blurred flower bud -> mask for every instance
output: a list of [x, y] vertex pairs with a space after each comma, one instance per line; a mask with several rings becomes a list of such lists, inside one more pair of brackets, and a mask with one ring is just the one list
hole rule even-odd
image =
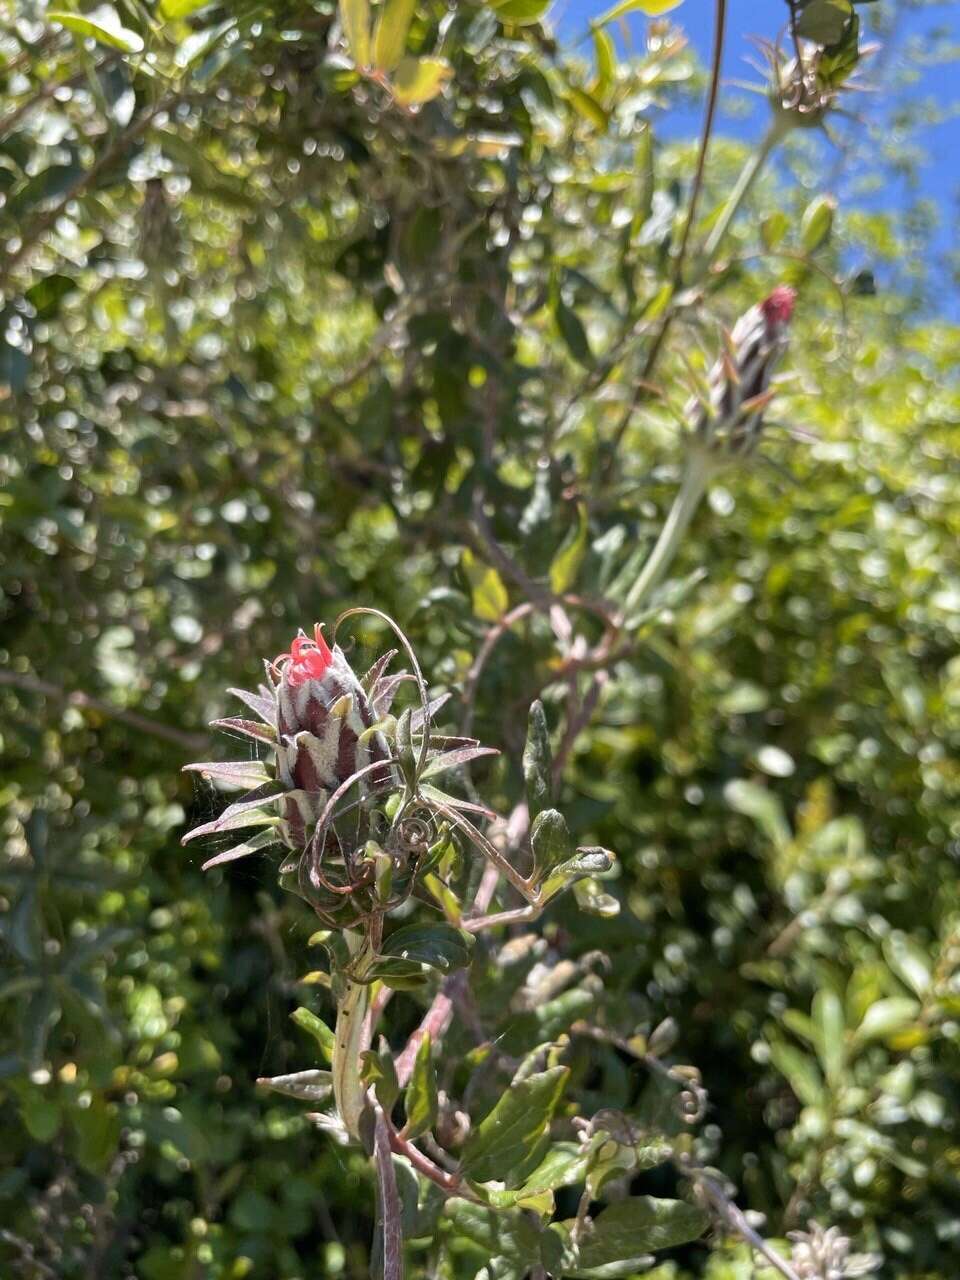
[[713, 454], [732, 458], [752, 452], [760, 437], [764, 411], [775, 393], [771, 386], [772, 374], [787, 345], [787, 332], [796, 299], [796, 292], [787, 285], [779, 285], [761, 302], [753, 306], [740, 317], [726, 340], [726, 347], [711, 369], [703, 394], [695, 394], [686, 405], [686, 417], [699, 443]]
[[883, 1260], [879, 1254], [850, 1254], [851, 1241], [836, 1226], [825, 1229], [816, 1223], [811, 1223], [809, 1231], [794, 1231], [787, 1234], [792, 1243], [791, 1264], [800, 1280], [849, 1280], [870, 1274], [878, 1269]]

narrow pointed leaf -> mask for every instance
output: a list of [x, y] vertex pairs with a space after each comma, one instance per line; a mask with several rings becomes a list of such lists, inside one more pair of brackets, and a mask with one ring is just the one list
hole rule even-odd
[[404, 54], [410, 25], [416, 6], [416, 0], [385, 0], [376, 27], [373, 45], [373, 63], [378, 69], [389, 72], [398, 66]]
[[428, 1032], [423, 1035], [418, 1048], [404, 1101], [407, 1119], [403, 1132], [405, 1138], [413, 1140], [434, 1128], [439, 1108], [437, 1083], [431, 1048], [431, 1039]]
[[304, 1101], [315, 1103], [322, 1102], [332, 1094], [332, 1076], [330, 1072], [322, 1069], [310, 1069], [294, 1073], [272, 1077], [257, 1078], [257, 1084], [282, 1094]]
[[262, 831], [243, 842], [213, 856], [202, 864], [201, 869], [205, 871], [219, 865], [235, 861], [261, 851], [277, 842], [277, 837], [272, 827], [268, 830]]

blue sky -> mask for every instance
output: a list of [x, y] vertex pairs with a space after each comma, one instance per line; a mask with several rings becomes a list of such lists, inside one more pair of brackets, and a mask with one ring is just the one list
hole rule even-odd
[[[932, 48], [931, 35], [938, 30], [946, 33], [960, 58], [960, 3], [924, 3], [921, 8], [894, 0], [879, 0], [879, 4], [859, 6], [866, 26], [870, 11], [882, 8], [886, 17], [893, 20], [893, 31], [884, 56], [865, 68], [864, 79], [884, 92], [857, 96], [851, 107], [871, 118], [884, 117], [891, 101], [914, 103], [933, 102], [946, 118], [941, 123], [918, 126], [910, 135], [922, 152], [917, 189], [911, 190], [906, 182], [886, 180], [869, 198], [861, 193], [857, 199], [879, 209], [903, 210], [919, 197], [936, 203], [940, 224], [931, 247], [933, 264], [944, 254], [958, 249], [957, 227], [960, 223], [960, 61], [927, 61], [922, 52]], [[753, 49], [746, 37], [753, 33], [774, 39], [784, 28], [787, 8], [784, 0], [729, 0], [723, 78], [757, 81], [758, 76], [743, 60]], [[764, 101], [728, 85], [723, 90], [718, 128], [734, 135], [751, 138], [760, 135], [768, 120]], [[703, 61], [709, 58], [713, 31], [714, 0], [686, 0], [669, 15], [684, 29]], [[562, 40], [574, 40], [581, 35], [589, 19], [610, 6], [602, 0], [557, 0], [550, 14]], [[674, 112], [660, 124], [661, 134], [694, 133], [699, 126], [702, 112], [700, 107], [690, 111]], [[640, 37], [646, 18], [632, 14], [628, 20]], [[953, 290], [953, 297], [943, 299], [946, 311], [957, 312], [960, 300]], [[913, 84], [904, 84], [902, 74], [909, 69], [917, 76]], [[756, 102], [749, 116], [742, 115], [744, 102]], [[869, 171], [869, 151], [861, 175]], [[733, 114], [723, 110], [724, 103], [734, 108]]]

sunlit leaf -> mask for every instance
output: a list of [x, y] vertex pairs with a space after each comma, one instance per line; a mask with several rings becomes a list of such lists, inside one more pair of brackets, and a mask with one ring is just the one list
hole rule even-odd
[[101, 44], [129, 53], [140, 53], [144, 48], [144, 41], [137, 33], [124, 27], [115, 9], [110, 5], [102, 5], [84, 15], [60, 10], [47, 10], [46, 19], [56, 23], [82, 37], [92, 39]]
[[403, 105], [417, 105], [427, 103], [440, 94], [453, 73], [452, 68], [444, 59], [432, 57], [415, 58], [405, 57], [400, 62], [392, 79], [392, 86], [395, 100]]

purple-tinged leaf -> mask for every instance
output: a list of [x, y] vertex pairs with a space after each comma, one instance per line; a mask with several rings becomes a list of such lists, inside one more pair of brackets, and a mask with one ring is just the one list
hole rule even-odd
[[[449, 700], [452, 695], [449, 691], [429, 701], [428, 705], [428, 709], [431, 719]], [[413, 711], [411, 718], [411, 730], [416, 731], [423, 728], [424, 720], [423, 708], [418, 708]]]
[[276, 722], [276, 704], [274, 699], [259, 693], [255, 693], [237, 688], [229, 688], [227, 692], [238, 698], [259, 715], [268, 725], [275, 726]]
[[202, 864], [201, 869], [205, 871], [216, 866], [237, 860], [255, 853], [277, 842], [277, 837], [272, 828], [258, 833], [242, 843], [215, 855]]
[[362, 686], [370, 699], [375, 696], [376, 685], [381, 679], [386, 668], [399, 651], [395, 649], [391, 649], [382, 655], [370, 668], [361, 680]]
[[476, 746], [463, 746], [438, 755], [429, 760], [421, 776], [425, 778], [434, 776], [444, 771], [464, 765], [477, 758], [500, 754], [495, 748]]
[[197, 772], [210, 779], [240, 786], [249, 787], [269, 782], [270, 778], [263, 762], [258, 760], [251, 761], [217, 762], [196, 762], [184, 766], [184, 772]]
[[276, 741], [276, 731], [270, 726], [239, 717], [228, 717], [211, 721], [211, 727], [236, 733], [275, 745]]
[[428, 783], [420, 785], [420, 791], [423, 797], [437, 804], [458, 810], [475, 813], [490, 820], [497, 818], [496, 813], [482, 805], [453, 796]]
[[202, 836], [249, 826], [253, 826], [275, 821], [275, 817], [259, 807], [279, 799], [283, 793], [270, 791], [272, 783], [259, 788], [243, 800], [228, 806], [219, 817], [192, 830], [182, 838], [181, 843], [185, 844]]
[[319, 1069], [310, 1069], [275, 1077], [257, 1078], [257, 1084], [277, 1092], [300, 1100], [317, 1103], [324, 1101], [332, 1092], [332, 1077], [330, 1071]]

